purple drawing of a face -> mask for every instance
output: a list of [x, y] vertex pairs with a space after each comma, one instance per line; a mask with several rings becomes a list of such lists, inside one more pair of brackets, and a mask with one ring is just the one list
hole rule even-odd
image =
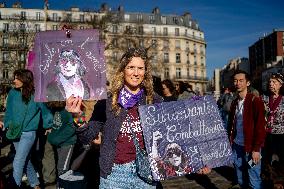
[[66, 77], [71, 77], [76, 75], [79, 76], [83, 76], [85, 73], [85, 67], [80, 59], [79, 55], [73, 50], [65, 50], [61, 52], [59, 56], [59, 61], [57, 67], [58, 65], [58, 71], [64, 75]]

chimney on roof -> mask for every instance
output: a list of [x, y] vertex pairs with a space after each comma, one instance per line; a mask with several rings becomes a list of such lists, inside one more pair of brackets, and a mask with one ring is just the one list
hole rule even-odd
[[71, 7], [71, 11], [74, 12], [79, 12], [80, 9], [77, 7]]
[[0, 8], [5, 8], [6, 6], [4, 2], [1, 2], [0, 4]]
[[160, 9], [157, 7], [155, 7], [152, 12], [154, 14], [160, 14]]
[[109, 10], [109, 8], [107, 4], [108, 3], [104, 3], [101, 5], [100, 12], [108, 12]]
[[118, 10], [120, 12], [124, 12], [124, 7], [121, 5], [119, 5]]
[[12, 6], [12, 8], [22, 8], [21, 5], [21, 3], [19, 2], [15, 2]]
[[188, 12], [186, 12], [182, 15], [186, 18], [191, 19], [192, 17], [190, 13]]

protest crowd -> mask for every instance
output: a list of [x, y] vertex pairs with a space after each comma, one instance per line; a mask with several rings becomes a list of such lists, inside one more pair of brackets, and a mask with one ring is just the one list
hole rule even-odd
[[[78, 71], [78, 63], [71, 62], [77, 60], [79, 56], [74, 51], [65, 51], [61, 54], [63, 64], [58, 66], [58, 77], [52, 82], [52, 86], [48, 92], [49, 96], [59, 93], [46, 102], [34, 102], [34, 96], [37, 89], [34, 84], [33, 72], [28, 69], [19, 69], [14, 72], [14, 87], [9, 91], [6, 103], [4, 119], [0, 126], [3, 131], [2, 137], [8, 142], [12, 144], [10, 153], [13, 157], [13, 171], [8, 178], [1, 175], [1, 187], [6, 188], [23, 188], [23, 178], [26, 177], [29, 188], [46, 188], [51, 185], [57, 188], [99, 188], [103, 189], [116, 188], [162, 188], [160, 182], [151, 179], [150, 164], [142, 160], [146, 145], [138, 111], [138, 106], [166, 102], [171, 103], [196, 99], [203, 94], [199, 91], [193, 91], [191, 85], [181, 81], [175, 82], [168, 80], [153, 83], [152, 72], [146, 50], [142, 48], [130, 48], [123, 55], [107, 89], [107, 99], [89, 100], [83, 97], [92, 93], [90, 85], [86, 91], [87, 82], [80, 79], [76, 80], [79, 91], [75, 92], [70, 83], [63, 85], [74, 77], [70, 72], [79, 73], [73, 78], [83, 75], [83, 71]], [[250, 76], [242, 70], [238, 70], [232, 75], [233, 88], [224, 88], [223, 93], [217, 103], [226, 133], [232, 149], [232, 162], [235, 172], [235, 180], [231, 188], [284, 188], [282, 181], [273, 182], [274, 173], [284, 168], [284, 100], [282, 86], [284, 82], [283, 74], [277, 73], [271, 74], [268, 82], [267, 91], [256, 91], [251, 84]], [[210, 174], [211, 167], [204, 165], [197, 170], [190, 166], [183, 160], [183, 167], [173, 159], [179, 156], [186, 160], [184, 152], [179, 144], [173, 143], [165, 146], [165, 157], [153, 148], [153, 159], [159, 159], [158, 165], [166, 174], [175, 177], [193, 172], [192, 174]], [[159, 132], [154, 132], [153, 137], [154, 147], [162, 137]], [[68, 87], [73, 90], [64, 93], [60, 92]], [[55, 101], [56, 97], [66, 100]]]

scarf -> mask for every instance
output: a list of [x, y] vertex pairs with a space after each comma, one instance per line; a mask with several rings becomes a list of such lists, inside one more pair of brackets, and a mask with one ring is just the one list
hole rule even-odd
[[123, 108], [127, 109], [132, 107], [139, 101], [142, 96], [144, 92], [144, 90], [142, 89], [136, 94], [134, 94], [129, 91], [124, 87], [123, 87], [120, 92], [119, 95], [118, 101], [123, 107]]
[[269, 113], [268, 120], [267, 120], [269, 124], [270, 129], [267, 131], [270, 132], [271, 130], [271, 126], [272, 126], [276, 111], [276, 110], [279, 105], [282, 98], [282, 95], [279, 95], [274, 101], [273, 96], [270, 96], [269, 99]]

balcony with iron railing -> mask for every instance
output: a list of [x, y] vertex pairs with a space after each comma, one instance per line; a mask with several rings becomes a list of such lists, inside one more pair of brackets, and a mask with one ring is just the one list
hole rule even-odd
[[19, 14], [14, 14], [12, 15], [2, 15], [0, 16], [0, 20], [12, 20], [27, 21], [44, 21], [44, 17], [43, 16], [39, 17], [35, 16], [23, 16]]

